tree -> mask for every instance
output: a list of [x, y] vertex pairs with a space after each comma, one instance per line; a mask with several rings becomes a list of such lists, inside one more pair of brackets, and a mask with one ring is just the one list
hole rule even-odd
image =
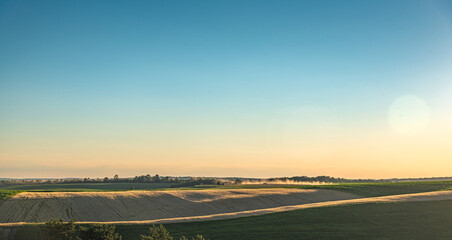
[[49, 219], [51, 220], [47, 221], [43, 227], [43, 229], [48, 240], [69, 240], [73, 238], [73, 235], [75, 231], [75, 226], [73, 218], [70, 222], [65, 223], [62, 219]]
[[171, 240], [173, 239], [170, 235], [169, 233], [163, 225], [159, 225], [159, 226], [152, 225], [150, 228], [150, 235], [141, 235], [141, 240]]
[[115, 174], [114, 177], [114, 181], [118, 181], [119, 179], [119, 178], [118, 174]]
[[147, 174], [145, 177], [145, 182], [151, 182], [152, 178], [150, 174]]
[[120, 240], [123, 238], [118, 234], [120, 233], [115, 233], [115, 226], [108, 225], [102, 224], [95, 224], [88, 227], [86, 227], [80, 226], [78, 240]]
[[160, 177], [157, 173], [156, 175], [152, 177], [152, 181], [156, 183], [160, 182]]

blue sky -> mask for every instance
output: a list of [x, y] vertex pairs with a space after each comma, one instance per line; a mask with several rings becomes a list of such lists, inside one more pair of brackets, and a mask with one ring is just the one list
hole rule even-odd
[[[160, 142], [165, 150], [184, 153], [183, 142], [201, 138], [198, 144], [209, 148], [210, 139], [221, 145], [224, 139], [236, 140], [256, 151], [274, 143], [268, 141], [255, 147], [256, 138], [285, 138], [274, 130], [296, 111], [314, 113], [315, 117], [297, 116], [297, 129], [319, 129], [336, 125], [345, 132], [380, 132], [388, 129], [387, 110], [393, 101], [402, 95], [414, 95], [427, 102], [434, 115], [442, 118], [449, 113], [444, 98], [452, 87], [450, 76], [452, 49], [452, 5], [450, 1], [127, 1], [1, 1], [0, 6], [0, 69], [0, 140], [4, 154], [0, 156], [0, 161], [8, 165], [0, 174], [11, 175], [29, 175], [28, 162], [40, 167], [41, 159], [52, 159], [42, 168], [45, 175], [55, 175], [48, 166], [65, 160], [65, 154], [51, 157], [35, 148], [64, 153], [69, 148], [76, 152], [89, 152], [78, 158], [95, 163], [100, 156], [88, 154], [96, 147], [73, 147], [82, 144], [96, 146], [111, 142], [129, 152], [140, 152], [137, 163], [158, 161], [152, 157], [144, 158], [161, 150], [146, 150], [146, 144]], [[204, 156], [204, 147], [198, 147], [185, 162], [192, 162], [204, 157], [215, 164], [221, 151]], [[248, 161], [244, 150], [225, 144], [237, 161]], [[357, 176], [343, 169], [332, 167], [331, 174]], [[218, 174], [234, 175], [235, 164], [231, 164]], [[209, 175], [209, 171], [200, 168], [189, 170], [194, 174]], [[317, 125], [321, 117], [334, 115], [334, 122], [323, 119], [325, 125]], [[98, 150], [105, 160], [115, 151]], [[264, 169], [250, 175], [268, 176], [270, 170]], [[180, 174], [162, 165], [163, 174]], [[67, 174], [83, 175], [85, 170], [80, 169]], [[318, 148], [331, 146], [320, 141]], [[311, 141], [308, 133], [302, 141]], [[417, 175], [416, 171], [399, 175]], [[27, 157], [23, 152], [36, 153]], [[322, 171], [310, 170], [313, 175]], [[245, 168], [239, 174], [247, 174]], [[172, 162], [172, 156], [165, 161]]]

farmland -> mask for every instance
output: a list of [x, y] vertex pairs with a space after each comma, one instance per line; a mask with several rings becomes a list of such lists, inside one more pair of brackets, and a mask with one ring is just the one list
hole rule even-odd
[[[182, 235], [191, 236], [200, 233], [211, 239], [341, 239], [345, 238], [354, 239], [384, 238], [395, 239], [424, 239], [428, 234], [436, 239], [446, 239], [450, 234], [450, 212], [452, 181], [423, 181], [417, 182], [382, 183], [349, 183], [306, 185], [264, 184], [216, 185], [201, 185], [173, 189], [169, 183], [28, 183], [0, 185], [0, 217], [2, 223], [27, 222], [43, 222], [55, 216], [66, 220], [73, 218], [80, 223], [108, 222], [117, 226], [117, 230], [127, 239], [136, 239], [141, 234], [145, 233], [152, 223], [163, 223], [175, 237]], [[16, 231], [15, 239], [40, 239], [39, 225], [28, 224], [20, 227], [4, 225], [0, 232], [7, 235], [9, 230]], [[408, 198], [401, 194], [415, 194]], [[435, 233], [425, 229], [435, 229]]]
[[221, 189], [252, 189], [275, 188], [319, 189], [324, 189], [342, 191], [364, 197], [371, 197], [400, 194], [404, 194], [446, 190], [452, 190], [452, 181], [424, 181], [420, 182], [408, 182], [386, 183], [344, 183], [316, 185], [301, 185], [279, 184], [254, 184], [232, 185], [199, 185], [192, 187], [176, 188], [172, 188], [170, 183], [115, 183], [32, 183], [10, 184], [0, 183], [0, 192], [5, 192], [14, 193], [9, 190], [13, 190], [17, 192], [21, 191], [42, 192], [89, 192], [112, 191], [143, 190], [158, 190], [162, 189], [173, 190], [182, 190]]
[[[305, 209], [301, 210], [232, 219], [212, 221], [166, 224], [165, 226], [176, 238], [182, 235], [189, 236], [194, 236], [199, 233], [212, 240], [245, 239], [352, 239], [450, 239], [452, 235], [452, 214], [451, 210], [452, 200], [444, 201], [408, 202], [386, 203], [373, 203]], [[139, 239], [139, 235], [147, 232], [150, 224], [124, 224], [116, 226], [119, 233], [126, 239]], [[38, 225], [27, 225], [21, 227], [16, 234], [16, 239], [44, 239]]]
[[452, 181], [424, 181], [420, 182], [406, 182], [384, 183], [346, 183], [330, 184], [308, 185], [272, 184], [249, 184], [239, 185], [217, 186], [197, 186], [197, 188], [239, 189], [249, 189], [272, 188], [289, 188], [312, 189], [324, 189], [342, 191], [364, 197], [372, 197], [402, 194], [418, 193], [423, 192], [437, 191], [448, 190], [452, 190]]
[[[316, 208], [258, 216], [210, 222], [171, 224], [165, 226], [176, 235], [180, 234], [193, 235], [200, 233], [211, 239], [336, 239], [445, 239], [449, 239], [452, 235], [452, 201], [427, 202], [385, 203], [340, 206], [334, 207]], [[131, 229], [142, 226], [125, 225], [117, 228], [126, 236], [128, 232], [140, 231]], [[127, 239], [133, 239], [132, 235]]]
[[0, 223], [27, 222], [43, 222], [55, 217], [67, 220], [74, 219], [78, 221], [92, 221], [96, 222], [125, 221], [154, 220], [168, 218], [203, 216], [225, 213], [232, 213], [244, 211], [329, 201], [353, 199], [358, 197], [348, 193], [328, 190], [310, 189], [289, 189], [276, 188], [272, 189], [203, 190], [151, 191], [101, 192], [23, 192], [7, 200], [0, 208]]
[[30, 191], [57, 192], [77, 192], [100, 191], [114, 191], [137, 190], [148, 190], [157, 189], [168, 188], [172, 185], [168, 183], [30, 183], [10, 184], [0, 184], [0, 190], [7, 190]]

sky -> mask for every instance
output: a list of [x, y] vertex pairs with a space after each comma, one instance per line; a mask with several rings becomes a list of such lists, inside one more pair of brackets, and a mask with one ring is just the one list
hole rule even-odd
[[125, 177], [150, 173], [175, 176], [240, 176], [244, 177], [309, 176], [325, 175], [350, 178], [435, 177], [452, 175], [452, 1], [330, 1], [224, 0], [214, 1], [43, 1], [1, 0], [0, 5], [0, 177], [100, 177], [118, 175]]

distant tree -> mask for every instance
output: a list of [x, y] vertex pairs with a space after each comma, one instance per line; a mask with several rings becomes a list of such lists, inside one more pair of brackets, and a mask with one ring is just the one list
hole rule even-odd
[[114, 181], [118, 181], [119, 179], [119, 178], [118, 174], [115, 174], [114, 177]]
[[71, 240], [73, 237], [75, 230], [75, 226], [73, 218], [70, 222], [65, 223], [62, 219], [49, 219], [51, 220], [47, 221], [43, 227], [43, 230], [47, 239], [52, 240]]
[[107, 177], [105, 177], [103, 181], [104, 182], [109, 182], [109, 178]]
[[150, 228], [150, 235], [141, 235], [141, 240], [171, 240], [173, 239], [170, 235], [169, 233], [163, 225], [159, 225], [159, 226], [152, 225]]
[[86, 227], [80, 226], [79, 231], [79, 237], [76, 238], [79, 240], [120, 240], [123, 238], [118, 234], [120, 233], [115, 233], [115, 226], [108, 225], [102, 224], [95, 224], [88, 227]]
[[242, 180], [238, 179], [236, 179], [235, 182], [236, 185], [242, 184]]
[[152, 181], [157, 183], [160, 182], [160, 178], [159, 174], [156, 174], [156, 175], [152, 177]]

